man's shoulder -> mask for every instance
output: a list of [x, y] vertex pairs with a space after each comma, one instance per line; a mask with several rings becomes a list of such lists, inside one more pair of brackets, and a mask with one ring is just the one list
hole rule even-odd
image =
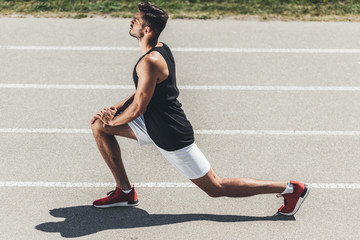
[[138, 66], [141, 67], [145, 67], [160, 68], [160, 69], [164, 67], [164, 62], [166, 65], [166, 62], [162, 55], [158, 52], [157, 51], [153, 51], [148, 54], [139, 62]]
[[163, 57], [158, 51], [151, 51], [149, 54], [144, 57], [144, 58], [145, 61], [149, 61], [151, 63], [155, 63], [160, 61], [164, 58]]

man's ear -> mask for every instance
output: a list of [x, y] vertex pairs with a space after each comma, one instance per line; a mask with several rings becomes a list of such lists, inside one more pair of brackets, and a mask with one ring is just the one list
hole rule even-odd
[[145, 33], [150, 33], [152, 31], [150, 27], [148, 26], [146, 26], [145, 29]]

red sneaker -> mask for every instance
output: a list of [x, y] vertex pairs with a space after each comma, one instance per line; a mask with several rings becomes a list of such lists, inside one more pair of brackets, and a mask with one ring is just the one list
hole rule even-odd
[[108, 196], [97, 200], [93, 202], [93, 206], [95, 207], [102, 208], [114, 207], [121, 206], [127, 206], [125, 207], [133, 206], [137, 206], [139, 203], [137, 198], [137, 194], [134, 188], [132, 188], [130, 193], [129, 194], [125, 194], [120, 188], [116, 188], [116, 189], [107, 193]]
[[289, 194], [278, 194], [278, 197], [284, 196], [284, 205], [283, 205], [278, 209], [278, 213], [285, 215], [290, 216], [294, 215], [296, 213], [307, 196], [309, 194], [310, 188], [307, 184], [300, 183], [300, 182], [291, 181], [289, 182], [293, 184], [293, 193]]

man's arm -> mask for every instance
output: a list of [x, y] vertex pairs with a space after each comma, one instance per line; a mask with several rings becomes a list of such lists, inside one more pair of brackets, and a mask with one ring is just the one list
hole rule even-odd
[[115, 105], [110, 107], [111, 108], [104, 108], [101, 110], [91, 119], [90, 124], [91, 124], [95, 123], [96, 120], [101, 118], [106, 111], [109, 119], [113, 119], [116, 113], [120, 111], [122, 112], [123, 111], [131, 104], [134, 98], [135, 94], [135, 93], [132, 95], [128, 98]]
[[135, 94], [135, 93], [128, 98], [113, 106], [118, 111], [124, 111], [133, 101]]
[[145, 112], [150, 101], [153, 95], [156, 85], [158, 79], [161, 72], [161, 67], [157, 57], [148, 55], [137, 65], [137, 74], [139, 78], [138, 83], [137, 89], [135, 93], [132, 101], [122, 113], [123, 114], [118, 115], [113, 118], [105, 111], [101, 115], [99, 119], [106, 125], [111, 126], [116, 126], [126, 124], [131, 121], [135, 119], [141, 115]]

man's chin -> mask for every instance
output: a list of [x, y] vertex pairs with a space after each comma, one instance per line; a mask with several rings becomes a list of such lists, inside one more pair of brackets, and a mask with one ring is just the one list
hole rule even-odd
[[129, 31], [129, 35], [132, 37], [137, 38], [131, 31], [131, 28]]
[[129, 35], [137, 39], [139, 39], [143, 37], [144, 36], [135, 35], [135, 34], [131, 32], [131, 29], [129, 32]]

